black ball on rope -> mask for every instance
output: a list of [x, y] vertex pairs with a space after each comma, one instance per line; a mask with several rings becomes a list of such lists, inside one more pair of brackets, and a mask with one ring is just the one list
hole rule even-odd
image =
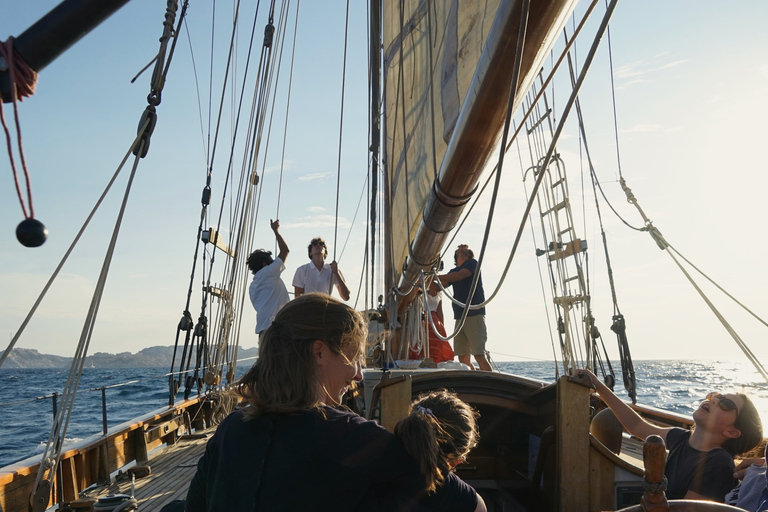
[[21, 244], [26, 247], [40, 247], [46, 240], [48, 235], [48, 231], [44, 224], [33, 218], [28, 218], [21, 222], [16, 229], [16, 237]]

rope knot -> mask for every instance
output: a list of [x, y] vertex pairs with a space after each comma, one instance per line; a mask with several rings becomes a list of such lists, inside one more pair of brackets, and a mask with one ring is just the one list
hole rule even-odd
[[29, 97], [34, 94], [36, 87], [38, 75], [16, 51], [13, 44], [14, 38], [10, 37], [5, 41], [0, 43], [0, 71], [8, 72], [10, 80], [10, 91], [6, 91], [11, 97], [4, 97], [4, 101], [8, 102], [23, 101], [24, 97]]
[[642, 485], [645, 492], [650, 493], [656, 494], [660, 494], [666, 491], [668, 484], [668, 480], [665, 475], [660, 483], [652, 483], [648, 482], [644, 476], [642, 481]]

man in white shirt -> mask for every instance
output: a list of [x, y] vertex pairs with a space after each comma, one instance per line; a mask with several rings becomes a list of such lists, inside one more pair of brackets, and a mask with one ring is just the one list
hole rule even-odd
[[280, 253], [273, 261], [270, 251], [259, 249], [251, 253], [247, 261], [248, 266], [254, 275], [249, 290], [251, 301], [257, 314], [257, 322], [255, 331], [260, 339], [264, 332], [272, 323], [277, 313], [289, 300], [287, 289], [280, 276], [285, 269], [285, 261], [289, 252], [288, 246], [279, 232], [279, 220], [270, 221], [270, 225], [274, 233]]
[[311, 240], [308, 249], [308, 255], [311, 261], [297, 268], [293, 280], [295, 298], [305, 293], [316, 292], [331, 294], [332, 286], [335, 286], [341, 298], [346, 301], [350, 298], [349, 290], [335, 260], [326, 265], [327, 249], [324, 240], [318, 237]]

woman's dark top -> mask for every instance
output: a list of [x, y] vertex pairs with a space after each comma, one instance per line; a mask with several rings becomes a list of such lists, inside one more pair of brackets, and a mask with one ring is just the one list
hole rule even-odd
[[475, 490], [453, 473], [448, 473], [442, 485], [437, 492], [430, 495], [420, 500], [420, 504], [427, 510], [431, 510], [445, 512], [462, 512], [466, 511], [473, 512], [477, 506], [477, 495]]
[[736, 485], [733, 477], [734, 465], [732, 456], [724, 449], [718, 448], [705, 452], [693, 449], [688, 442], [692, 431], [679, 428], [674, 428], [667, 433], [666, 442], [669, 453], [665, 468], [665, 474], [668, 480], [668, 488], [666, 492], [667, 499], [683, 499], [689, 490], [705, 496], [715, 501], [724, 502], [725, 495]]
[[412, 510], [416, 500], [424, 497], [424, 480], [416, 464], [407, 454], [398, 438], [384, 428], [353, 413], [325, 407], [321, 412], [316, 411], [291, 414], [271, 414], [250, 419], [241, 411], [233, 413], [223, 421], [209, 442], [190, 486], [186, 502], [186, 512], [291, 511], [383, 511]]

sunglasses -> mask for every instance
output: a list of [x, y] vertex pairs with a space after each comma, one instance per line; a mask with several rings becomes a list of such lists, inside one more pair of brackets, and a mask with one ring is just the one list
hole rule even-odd
[[317, 246], [319, 245], [325, 247], [325, 243], [320, 241], [314, 241], [310, 244], [313, 246]]
[[718, 393], [713, 392], [706, 395], [706, 399], [714, 403], [713, 399], [718, 399], [716, 404], [722, 411], [736, 411], [737, 417], [739, 413], [738, 407], [734, 401], [728, 398], [723, 395]]

